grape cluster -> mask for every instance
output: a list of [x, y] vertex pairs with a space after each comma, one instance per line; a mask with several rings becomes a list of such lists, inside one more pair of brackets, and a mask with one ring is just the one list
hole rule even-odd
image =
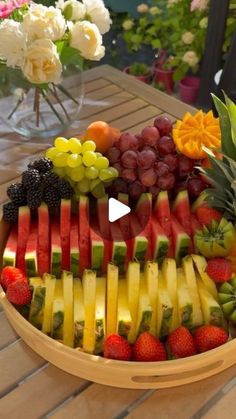
[[89, 140], [82, 143], [78, 138], [71, 138], [68, 140], [63, 137], [57, 137], [54, 142], [54, 146], [50, 148], [46, 151], [46, 157], [52, 161], [54, 171], [59, 177], [67, 179], [73, 188], [74, 188], [76, 196], [78, 197], [82, 194], [86, 194], [90, 193], [97, 198], [102, 198], [105, 194], [105, 188], [111, 184], [118, 176], [118, 171], [113, 167], [109, 167], [109, 160], [100, 153], [96, 151], [96, 146], [95, 142]]
[[[112, 186], [111, 191], [113, 195], [120, 193], [128, 193], [132, 199], [137, 200], [143, 192], [151, 192], [155, 199], [160, 190], [172, 191], [177, 187], [181, 186], [183, 182], [190, 190], [190, 195], [194, 185], [196, 189], [196, 182], [195, 179], [188, 180], [190, 174], [194, 172], [195, 161], [183, 155], [178, 154], [172, 136], [172, 123], [168, 117], [164, 116], [160, 116], [155, 119], [153, 126], [148, 126], [143, 129], [141, 134], [135, 135], [126, 132], [121, 135], [119, 139], [108, 151], [106, 155], [112, 166], [119, 172], [119, 176]], [[205, 185], [200, 185], [201, 179], [197, 178], [198, 185], [197, 187], [205, 189]]]

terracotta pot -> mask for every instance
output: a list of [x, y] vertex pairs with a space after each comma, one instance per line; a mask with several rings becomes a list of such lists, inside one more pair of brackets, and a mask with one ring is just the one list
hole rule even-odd
[[[152, 80], [152, 76], [151, 71], [146, 75], [142, 75], [136, 76], [131, 75], [132, 76], [136, 78], [136, 79], [141, 81], [147, 84], [150, 84]], [[123, 72], [125, 72], [125, 73], [130, 75], [129, 70], [130, 68], [130, 66], [123, 68]]]
[[179, 86], [180, 99], [184, 102], [189, 104], [193, 104], [195, 103], [197, 99], [200, 86], [200, 78], [196, 76], [186, 76], [185, 78], [180, 81]]
[[165, 70], [165, 69], [154, 66], [153, 68], [154, 76], [154, 81], [163, 85], [165, 90], [168, 94], [172, 94], [174, 89], [174, 79], [173, 81], [174, 70]]

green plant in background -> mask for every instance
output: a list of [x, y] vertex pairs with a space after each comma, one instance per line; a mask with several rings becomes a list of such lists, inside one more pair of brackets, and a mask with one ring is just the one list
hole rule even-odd
[[129, 68], [129, 74], [135, 76], [145, 76], [149, 74], [150, 73], [150, 69], [146, 64], [142, 63], [133, 63]]

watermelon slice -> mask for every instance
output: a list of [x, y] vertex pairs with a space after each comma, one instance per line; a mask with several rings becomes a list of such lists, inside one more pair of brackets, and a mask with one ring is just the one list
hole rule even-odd
[[153, 255], [152, 259], [158, 261], [158, 262], [162, 262], [165, 257], [167, 256], [169, 247], [169, 240], [164, 231], [155, 217], [152, 217], [151, 226], [152, 248], [153, 246]]
[[111, 252], [112, 262], [118, 266], [120, 274], [121, 273], [123, 273], [125, 265], [127, 252], [127, 246], [125, 241], [124, 240], [120, 227], [119, 222], [115, 222], [111, 224], [110, 234], [111, 234], [112, 241], [111, 246], [112, 250]]
[[142, 193], [137, 203], [135, 208], [135, 212], [137, 215], [142, 227], [145, 228], [149, 221], [152, 214], [152, 194], [150, 193]]
[[70, 270], [70, 240], [71, 218], [71, 200], [62, 199], [61, 201], [60, 214], [60, 235], [61, 239], [62, 257], [62, 270]]
[[104, 240], [91, 228], [90, 227], [90, 231], [91, 251], [91, 265], [92, 269], [97, 271], [97, 273], [101, 273], [103, 264], [104, 256]]
[[38, 223], [34, 220], [31, 224], [30, 232], [27, 243], [25, 255], [25, 260], [27, 276], [29, 277], [33, 277], [37, 276], [38, 272], [37, 258], [38, 248]]
[[70, 248], [71, 246], [70, 253], [70, 266], [71, 271], [73, 274], [74, 278], [78, 278], [79, 274], [79, 262], [80, 258], [79, 249], [79, 241], [78, 228], [78, 224], [77, 220], [75, 216], [73, 216], [71, 220], [70, 242]]
[[169, 244], [168, 257], [174, 257], [174, 249], [172, 237], [171, 218], [171, 214], [168, 195], [167, 191], [161, 191], [158, 195], [156, 202], [154, 206], [153, 213], [154, 217], [156, 217], [159, 223], [169, 240]]
[[48, 207], [44, 202], [38, 209], [38, 270], [40, 277], [45, 273], [50, 273], [50, 221]]
[[28, 206], [23, 206], [19, 208], [18, 213], [18, 234], [17, 247], [16, 266], [20, 269], [25, 273], [26, 273], [26, 269], [25, 258], [26, 247], [30, 231], [31, 216], [30, 209]]
[[6, 245], [4, 250], [3, 257], [3, 267], [6, 266], [16, 266], [17, 245], [18, 229], [17, 225], [14, 225], [11, 229]]
[[81, 196], [79, 202], [79, 240], [80, 262], [80, 274], [82, 275], [84, 270], [90, 268], [91, 264], [90, 263], [90, 237], [89, 214], [89, 202], [88, 197], [84, 196]]
[[62, 269], [61, 270], [62, 256], [61, 241], [60, 237], [59, 228], [59, 224], [58, 220], [54, 219], [52, 219], [51, 224], [51, 274], [55, 276], [56, 278], [60, 278]]
[[182, 190], [177, 195], [173, 204], [173, 208], [172, 209], [173, 213], [188, 235], [191, 236], [191, 222], [190, 218], [191, 212], [189, 198], [187, 190]]
[[[122, 217], [121, 217], [119, 221], [121, 230], [124, 240], [129, 240], [130, 236], [130, 214], [127, 215]], [[129, 206], [129, 198], [127, 194], [119, 193], [118, 196], [118, 201], [119, 201], [125, 205]]]
[[104, 239], [104, 253], [102, 269], [103, 273], [106, 274], [108, 265], [111, 262], [112, 258], [112, 242], [109, 240]]
[[[147, 255], [149, 241], [146, 234], [145, 230], [142, 230], [142, 227], [140, 223], [137, 215], [133, 213], [131, 216], [131, 221], [130, 225], [131, 231], [132, 236], [134, 237], [131, 242], [132, 250], [132, 259], [130, 260], [136, 260], [140, 262], [144, 262], [146, 258], [146, 253]], [[150, 235], [149, 238], [150, 240]]]
[[189, 247], [191, 240], [190, 236], [185, 232], [183, 228], [175, 217], [172, 214], [171, 219], [172, 235], [173, 239], [174, 251], [176, 262], [178, 265], [181, 261], [181, 259], [189, 253]]
[[102, 237], [107, 240], [110, 238], [110, 234], [109, 215], [109, 208], [108, 195], [105, 195], [104, 197], [97, 200], [97, 208], [98, 224], [99, 230]]

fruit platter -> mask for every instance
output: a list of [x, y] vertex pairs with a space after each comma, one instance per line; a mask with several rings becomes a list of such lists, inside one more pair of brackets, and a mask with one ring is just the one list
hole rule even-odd
[[[236, 105], [225, 95], [225, 103], [213, 96], [218, 116], [198, 110], [173, 123], [164, 115], [158, 116], [139, 133], [122, 132], [103, 121], [95, 121], [80, 135], [71, 138], [57, 137], [42, 157], [31, 161], [18, 182], [7, 187], [8, 200], [3, 206], [0, 234], [1, 271], [0, 278], [0, 301], [12, 326], [29, 346], [48, 361], [67, 372], [86, 379], [111, 386], [130, 388], [165, 388], [197, 381], [222, 371], [236, 362], [236, 234], [235, 226], [236, 210], [236, 126]], [[126, 214], [110, 219], [110, 200], [129, 208]]]

